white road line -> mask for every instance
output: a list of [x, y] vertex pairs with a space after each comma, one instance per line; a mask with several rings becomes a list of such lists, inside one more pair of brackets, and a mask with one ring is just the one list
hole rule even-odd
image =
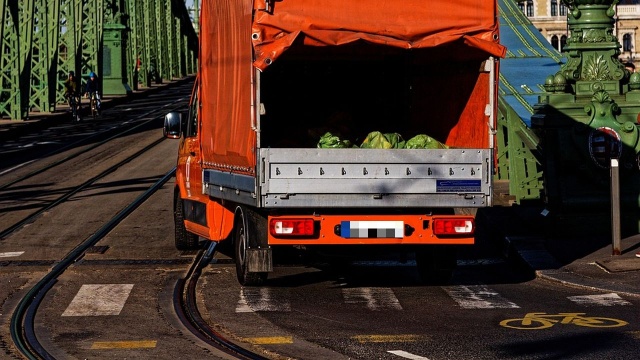
[[385, 310], [402, 310], [402, 306], [400, 305], [399, 301], [391, 289], [387, 288], [375, 288], [365, 287], [363, 288], [343, 288], [342, 291], [345, 303], [350, 304], [366, 304], [366, 307], [370, 310], [376, 311]]
[[24, 251], [19, 251], [17, 252], [6, 252], [0, 253], [0, 258], [17, 257], [22, 255], [23, 253], [24, 255]]
[[486, 266], [491, 265], [502, 264], [506, 263], [506, 260], [502, 258], [485, 258], [484, 259], [480, 259], [458, 260], [457, 262], [457, 266]]
[[287, 312], [291, 311], [290, 303], [283, 299], [274, 297], [270, 289], [268, 288], [241, 288], [238, 302], [236, 308], [236, 313], [253, 312], [277, 312], [275, 311]]
[[30, 160], [30, 161], [23, 163], [17, 165], [13, 167], [0, 172], [0, 175], [3, 175], [11, 172], [17, 169], [27, 165], [36, 161], [37, 160]]
[[462, 308], [469, 309], [511, 308], [519, 308], [519, 306], [512, 302], [504, 298], [495, 291], [489, 288], [485, 285], [473, 285], [471, 286], [448, 286], [443, 288]]
[[607, 306], [628, 305], [632, 305], [631, 303], [621, 298], [618, 294], [614, 293], [608, 294], [589, 295], [581, 296], [574, 296], [566, 297], [570, 300], [581, 305], [586, 306]]
[[[360, 260], [358, 261], [353, 261], [349, 264], [353, 266], [372, 267], [416, 267], [416, 261], [414, 260], [401, 261], [395, 260]], [[502, 258], [486, 258], [480, 259], [457, 260], [457, 266], [485, 266], [506, 263], [506, 260]]]
[[134, 285], [132, 284], [84, 284], [80, 289], [65, 311], [63, 312], [62, 316], [94, 316], [119, 315]]
[[389, 353], [408, 359], [415, 360], [429, 360], [428, 358], [409, 353], [409, 352], [404, 351], [400, 350], [390, 350]]

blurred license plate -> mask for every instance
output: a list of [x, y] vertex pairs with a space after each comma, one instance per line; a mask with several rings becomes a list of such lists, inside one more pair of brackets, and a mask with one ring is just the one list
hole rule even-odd
[[341, 227], [340, 236], [344, 238], [403, 238], [404, 232], [404, 221], [341, 221]]

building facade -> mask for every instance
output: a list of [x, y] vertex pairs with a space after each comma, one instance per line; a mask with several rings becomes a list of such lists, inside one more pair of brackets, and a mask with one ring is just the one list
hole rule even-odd
[[[531, 21], [538, 29], [541, 33], [558, 51], [562, 51], [569, 35], [567, 24], [567, 13], [569, 10], [562, 0], [516, 0], [520, 9]], [[634, 63], [636, 68], [640, 68], [640, 53], [637, 52], [640, 45], [640, 0], [621, 0], [615, 5], [616, 11], [614, 28], [615, 34], [621, 46], [621, 53], [619, 57], [621, 61]]]

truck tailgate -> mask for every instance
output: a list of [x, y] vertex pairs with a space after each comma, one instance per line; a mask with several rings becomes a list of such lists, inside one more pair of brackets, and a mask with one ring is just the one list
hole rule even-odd
[[484, 207], [491, 205], [491, 181], [492, 151], [488, 149], [316, 149], [267, 148], [260, 149], [258, 190], [262, 207], [270, 208], [287, 207]]

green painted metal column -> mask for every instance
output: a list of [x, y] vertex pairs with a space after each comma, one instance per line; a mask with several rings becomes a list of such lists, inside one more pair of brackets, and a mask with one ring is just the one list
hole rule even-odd
[[33, 5], [34, 6], [30, 21], [33, 27], [32, 32], [32, 40], [31, 44], [25, 44], [31, 48], [25, 47], [25, 53], [31, 61], [30, 68], [30, 78], [29, 109], [37, 109], [41, 112], [51, 112], [55, 110], [57, 83], [56, 75], [57, 69], [57, 60], [56, 56], [58, 43], [59, 29], [60, 2], [56, 1], [36, 0]]
[[126, 70], [126, 40], [127, 36], [126, 32], [127, 28], [123, 23], [123, 17], [125, 8], [124, 0], [107, 0], [104, 16], [102, 58], [102, 86], [104, 95], [122, 95], [130, 93], [131, 89], [128, 84], [128, 80]]
[[127, 0], [127, 8], [128, 28], [129, 32], [128, 35], [127, 58], [126, 65], [127, 63], [128, 78], [131, 79], [130, 84], [133, 90], [137, 90], [140, 82], [145, 83], [146, 73], [142, 68], [143, 47], [145, 46], [144, 37], [144, 25], [142, 0]]
[[498, 162], [498, 171], [494, 177], [496, 181], [504, 180], [509, 182], [509, 194], [513, 195], [515, 203], [522, 204], [527, 201], [535, 202], [541, 200], [543, 190], [541, 165], [538, 159], [540, 156], [538, 147], [539, 139], [527, 126], [513, 109], [507, 105], [504, 99], [500, 96], [499, 103], [499, 115], [497, 119], [497, 134], [496, 138], [498, 153], [496, 154]]
[[[67, 78], [69, 71], [74, 71], [79, 82], [82, 71], [81, 65], [82, 59], [82, 51], [81, 47], [82, 41], [82, 14], [83, 0], [64, 0], [61, 2], [60, 27], [58, 66], [58, 79], [56, 103], [64, 103], [65, 99], [63, 98], [64, 88], [63, 83]], [[76, 85], [80, 86], [80, 82]]]
[[104, 0], [83, 0], [82, 33], [82, 40], [81, 44], [82, 52], [82, 74], [86, 79], [89, 73], [93, 72], [102, 77], [101, 70], [101, 45], [103, 26], [102, 20], [104, 15]]
[[0, 115], [4, 116], [6, 115], [11, 119], [22, 119], [27, 115], [26, 108], [26, 104], [23, 105], [25, 99], [28, 99], [28, 93], [24, 93], [20, 85], [20, 81], [25, 69], [24, 54], [21, 53], [21, 28], [22, 20], [19, 16], [23, 13], [22, 8], [31, 9], [32, 3], [28, 1], [8, 0], [0, 0], [2, 3], [2, 23], [0, 43], [0, 63], [1, 67], [0, 77]]
[[156, 19], [161, 19], [165, 21], [159, 21], [156, 35], [157, 37], [156, 43], [157, 47], [157, 66], [159, 75], [158, 76], [157, 83], [162, 83], [162, 80], [167, 77], [169, 72], [168, 63], [168, 53], [167, 36], [169, 29], [166, 22], [166, 17], [167, 3], [170, 7], [170, 0], [156, 0]]
[[146, 86], [150, 87], [152, 82], [156, 82], [158, 77], [157, 58], [158, 45], [157, 44], [157, 34], [156, 27], [157, 23], [155, 20], [156, 16], [155, 11], [157, 0], [148, 0], [143, 3], [144, 9], [144, 32], [145, 42], [144, 51], [143, 66], [146, 70]]

